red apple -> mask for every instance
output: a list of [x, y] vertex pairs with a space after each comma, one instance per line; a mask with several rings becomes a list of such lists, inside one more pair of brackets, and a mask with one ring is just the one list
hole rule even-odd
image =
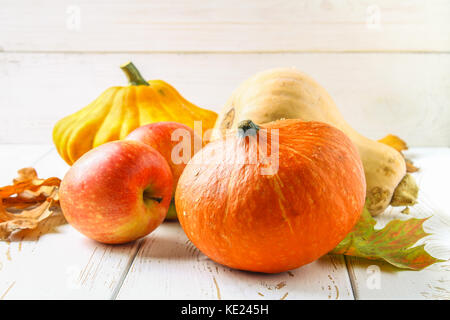
[[65, 176], [60, 187], [60, 203], [64, 216], [73, 227], [86, 236], [99, 242], [116, 244], [132, 241], [148, 234], [161, 224], [167, 213], [171, 201], [173, 188], [173, 180], [170, 168], [165, 159], [155, 150], [149, 146], [135, 141], [115, 141], [100, 146], [88, 152], [75, 162]]
[[[174, 182], [174, 194], [179, 179], [187, 163], [192, 157], [194, 153], [194, 142], [197, 138], [197, 143], [201, 148], [202, 142], [198, 135], [195, 135], [193, 130], [189, 127], [183, 124], [175, 122], [158, 122], [139, 127], [130, 133], [125, 140], [135, 140], [146, 144], [152, 147], [161, 153], [168, 163], [172, 171]], [[172, 200], [166, 219], [176, 219], [176, 212], [174, 203]]]

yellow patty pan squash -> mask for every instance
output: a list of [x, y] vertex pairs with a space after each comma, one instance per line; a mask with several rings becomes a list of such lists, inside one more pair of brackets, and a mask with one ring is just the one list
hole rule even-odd
[[155, 80], [145, 81], [133, 63], [129, 62], [121, 66], [131, 85], [123, 87], [112, 87], [103, 92], [99, 97], [87, 106], [75, 113], [64, 118], [57, 122], [53, 130], [53, 141], [60, 155], [70, 166], [86, 152], [98, 146], [111, 141], [123, 139], [132, 131], [138, 127], [146, 124], [163, 121], [173, 121], [181, 123], [193, 128], [195, 121], [202, 121], [202, 128], [203, 132], [214, 127], [217, 116], [215, 112], [198, 107], [182, 97], [177, 90], [167, 83], [161, 80]]

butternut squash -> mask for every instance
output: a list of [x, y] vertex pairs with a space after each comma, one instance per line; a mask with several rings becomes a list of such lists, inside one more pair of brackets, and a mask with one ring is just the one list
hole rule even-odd
[[[368, 209], [372, 215], [377, 215], [384, 211], [390, 203], [397, 187], [406, 175], [406, 168], [405, 161], [400, 153], [388, 146], [363, 136], [355, 130], [345, 121], [331, 97], [324, 88], [307, 75], [292, 68], [268, 70], [257, 74], [247, 80], [236, 89], [220, 113], [212, 136], [213, 140], [223, 136], [228, 129], [236, 129], [238, 123], [243, 120], [249, 119], [258, 124], [262, 124], [281, 119], [300, 119], [304, 121], [318, 121], [327, 123], [343, 131], [353, 142], [357, 146], [364, 168], [367, 187], [366, 199], [369, 205]], [[402, 185], [402, 191], [395, 198], [395, 205], [413, 205], [417, 196], [417, 187], [412, 177], [408, 177]], [[403, 200], [403, 194], [407, 194], [407, 199]]]

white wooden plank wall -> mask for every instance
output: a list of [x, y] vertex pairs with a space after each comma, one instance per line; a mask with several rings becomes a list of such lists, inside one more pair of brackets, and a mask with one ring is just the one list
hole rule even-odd
[[24, 0], [1, 0], [2, 8], [0, 16], [1, 47], [6, 51], [107, 52], [264, 52], [335, 51], [344, 52], [365, 51], [390, 51], [446, 52], [450, 51], [448, 36], [450, 29], [448, 19], [450, 12], [448, 0], [414, 0], [402, 1], [380, 0], [263, 0], [211, 0], [207, 1], [185, 0], [157, 1], [135, 0], [41, 0], [30, 3]]
[[[48, 143], [51, 138], [51, 130], [57, 120], [88, 104], [109, 86], [127, 84], [119, 65], [131, 59], [141, 68], [141, 72], [151, 78], [161, 78], [173, 84], [184, 96], [198, 105], [219, 111], [233, 90], [242, 81], [256, 72], [269, 68], [284, 66], [294, 66], [313, 76], [330, 92], [347, 120], [359, 131], [374, 139], [380, 138], [389, 133], [399, 134], [412, 146], [450, 146], [450, 76], [450, 55], [446, 54], [364, 53], [320, 53], [240, 54], [59, 54], [2, 53], [0, 57], [0, 108], [6, 111], [0, 129], [0, 143]], [[29, 81], [33, 85], [24, 85]]]
[[168, 1], [78, 1], [46, 1], [0, 0], [0, 106], [3, 115], [0, 130], [0, 143], [48, 143], [55, 120], [86, 105], [109, 86], [126, 84], [118, 66], [126, 60], [134, 60], [148, 78], [161, 78], [169, 81], [194, 103], [218, 111], [238, 84], [256, 72], [272, 67], [293, 66], [310, 74], [332, 94], [344, 115], [355, 128], [372, 138], [379, 138], [389, 132], [403, 136], [411, 146], [450, 146], [449, 72], [450, 68], [450, 3], [444, 0], [388, 1], [331, 0], [323, 1], [196, 1], [190, 0]]

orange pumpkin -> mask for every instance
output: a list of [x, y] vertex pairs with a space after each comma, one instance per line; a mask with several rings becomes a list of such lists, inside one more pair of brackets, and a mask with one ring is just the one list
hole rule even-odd
[[[175, 198], [179, 220], [187, 236], [199, 250], [218, 263], [237, 269], [270, 273], [283, 272], [314, 261], [334, 248], [351, 230], [362, 212], [365, 196], [365, 180], [363, 168], [357, 149], [346, 135], [332, 126], [318, 122], [305, 122], [290, 119], [277, 121], [258, 126], [250, 121], [243, 121], [239, 126], [239, 131], [228, 135], [225, 139], [213, 141], [196, 154], [187, 165], [179, 180]], [[270, 174], [262, 174], [262, 169], [275, 168]], [[259, 154], [267, 146], [267, 156]], [[278, 158], [278, 171], [274, 164]]]

